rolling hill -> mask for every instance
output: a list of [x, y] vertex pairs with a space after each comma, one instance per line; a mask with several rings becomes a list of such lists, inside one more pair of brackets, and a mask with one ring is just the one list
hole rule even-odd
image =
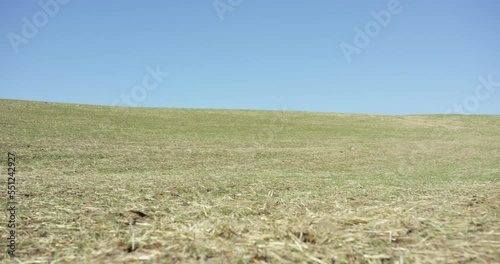
[[[202, 262], [209, 263], [434, 263], [500, 262], [500, 116], [421, 115], [399, 116], [271, 111], [192, 109], [126, 108], [10, 100], [0, 100], [2, 133], [0, 137], [5, 198], [7, 191], [7, 152], [16, 153], [17, 227], [16, 256], [21, 262], [146, 263]], [[9, 234], [6, 217], [0, 227], [2, 234]], [[0, 256], [0, 262], [10, 258], [6, 253]]]

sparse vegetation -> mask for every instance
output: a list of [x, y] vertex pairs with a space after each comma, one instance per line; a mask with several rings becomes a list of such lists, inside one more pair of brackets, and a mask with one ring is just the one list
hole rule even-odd
[[[18, 263], [341, 263], [500, 263], [500, 116], [388, 116], [292, 112], [126, 108], [0, 100], [2, 135], [0, 139], [1, 152], [15, 151], [18, 158], [19, 220]], [[6, 176], [6, 162], [2, 160], [0, 170]], [[0, 263], [8, 260], [7, 254], [1, 254]], [[0, 224], [0, 231], [5, 235], [6, 225]]]

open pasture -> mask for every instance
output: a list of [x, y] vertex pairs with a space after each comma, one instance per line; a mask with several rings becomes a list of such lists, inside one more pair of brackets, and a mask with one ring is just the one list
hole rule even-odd
[[[17, 242], [16, 259], [21, 263], [381, 263], [500, 263], [500, 116], [470, 116], [444, 115], [410, 116], [395, 116], [266, 111], [136, 108], [108, 107], [6, 100], [0, 100], [2, 134], [0, 138], [2, 180], [7, 178], [7, 151], [15, 152], [17, 157]], [[3, 239], [7, 231], [7, 216], [0, 227]], [[6, 253], [0, 255], [0, 262], [10, 260]]]

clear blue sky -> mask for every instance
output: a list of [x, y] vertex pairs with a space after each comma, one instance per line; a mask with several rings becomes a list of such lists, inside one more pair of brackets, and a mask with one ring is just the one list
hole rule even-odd
[[[393, 114], [445, 113], [458, 104], [463, 108], [452, 113], [500, 114], [500, 0], [464, 1], [401, 0], [398, 7], [395, 0], [360, 1], [332, 0], [305, 1], [221, 0], [214, 5], [213, 1], [160, 0], [154, 1], [127, 1], [71, 0], [67, 3], [60, 3], [55, 0], [40, 0], [49, 7], [44, 9], [37, 1], [4, 0], [0, 4], [0, 98], [106, 105], [135, 105], [147, 107], [168, 107], [291, 110]], [[368, 45], [355, 45], [356, 27], [366, 34], [367, 24], [372, 36]], [[378, 22], [370, 12], [391, 13], [390, 22]], [[344, 54], [340, 43], [353, 46], [360, 53]], [[158, 65], [161, 72], [169, 72], [168, 78], [163, 75], [150, 76]], [[142, 86], [143, 79], [153, 87], [147, 90]], [[128, 95], [132, 103], [119, 99]], [[481, 83], [490, 83], [488, 88]]]

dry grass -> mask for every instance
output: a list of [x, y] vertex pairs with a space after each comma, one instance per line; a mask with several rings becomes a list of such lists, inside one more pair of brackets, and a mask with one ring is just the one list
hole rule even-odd
[[[283, 112], [247, 111], [113, 108], [0, 100], [1, 122], [4, 132], [0, 140], [2, 153], [16, 151], [18, 158], [19, 217], [17, 258], [12, 263], [489, 263], [500, 262], [500, 116], [381, 116]], [[1, 254], [0, 262], [9, 260], [7, 254]], [[0, 232], [5, 235], [6, 225], [0, 224]], [[1, 162], [0, 170], [6, 172], [5, 162]]]

